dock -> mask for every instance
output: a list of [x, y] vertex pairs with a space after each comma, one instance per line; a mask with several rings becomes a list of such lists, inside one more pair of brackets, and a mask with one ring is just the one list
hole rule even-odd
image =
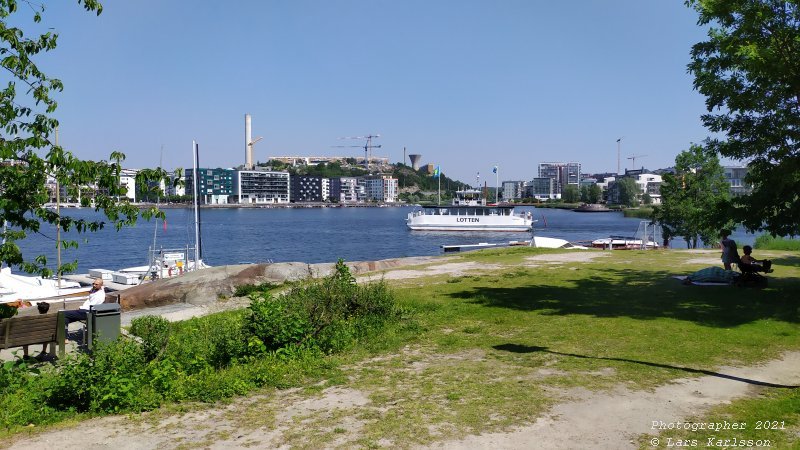
[[[83, 286], [91, 286], [94, 277], [92, 277], [88, 274], [66, 274], [61, 276], [62, 278], [69, 281], [74, 281], [79, 283]], [[107, 293], [113, 292], [120, 291], [130, 288], [137, 285], [129, 285], [118, 283], [108, 280], [104, 280], [104, 283], [103, 283]]]

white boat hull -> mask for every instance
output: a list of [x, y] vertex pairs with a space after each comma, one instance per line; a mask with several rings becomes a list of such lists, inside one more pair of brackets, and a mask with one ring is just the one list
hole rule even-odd
[[526, 232], [531, 230], [532, 222], [530, 218], [513, 215], [444, 215], [410, 213], [407, 222], [408, 228], [415, 231], [436, 231], [505, 232]]

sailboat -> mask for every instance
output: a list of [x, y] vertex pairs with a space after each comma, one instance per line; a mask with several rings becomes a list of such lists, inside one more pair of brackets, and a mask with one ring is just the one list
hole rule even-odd
[[[37, 301], [58, 302], [74, 299], [81, 299], [87, 297], [90, 288], [82, 287], [79, 283], [57, 279], [51, 279], [34, 276], [15, 275], [11, 271], [11, 267], [0, 267], [0, 303], [33, 302]], [[7, 226], [4, 222], [3, 227], [4, 235]], [[5, 238], [2, 243], [5, 244]]]
[[199, 189], [198, 176], [199, 146], [193, 140], [193, 161], [194, 165], [193, 172], [193, 199], [195, 230], [195, 245], [182, 248], [164, 249], [156, 246], [156, 233], [154, 233], [154, 241], [148, 252], [148, 265], [125, 268], [111, 274], [113, 281], [122, 284], [139, 284], [145, 281], [150, 281], [160, 278], [169, 278], [181, 275], [187, 272], [209, 267], [202, 260], [202, 251], [200, 233]]

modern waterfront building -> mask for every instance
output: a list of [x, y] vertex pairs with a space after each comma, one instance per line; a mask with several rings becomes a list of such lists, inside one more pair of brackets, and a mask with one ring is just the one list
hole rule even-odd
[[534, 198], [541, 200], [557, 199], [561, 198], [561, 193], [557, 191], [557, 183], [555, 179], [550, 177], [538, 177], [532, 179], [528, 184], [527, 182], [525, 197]]
[[288, 172], [251, 170], [234, 171], [234, 176], [233, 183], [238, 204], [285, 204], [290, 202], [290, 177]]
[[343, 177], [339, 178], [334, 178], [330, 180], [330, 187], [331, 191], [330, 198], [332, 201], [345, 204], [350, 203], [357, 203], [361, 199], [365, 198], [364, 186], [358, 184], [358, 178], [354, 177]]
[[501, 187], [501, 197], [503, 201], [510, 201], [520, 199], [525, 195], [525, 187], [526, 183], [523, 181], [503, 181]]
[[134, 203], [137, 201], [136, 182], [136, 176], [139, 170], [131, 169], [120, 169], [120, 187], [124, 187], [126, 190], [125, 196], [129, 199], [130, 202]]
[[749, 195], [752, 191], [752, 185], [747, 184], [744, 179], [750, 169], [745, 166], [723, 166], [723, 171], [725, 179], [730, 185], [730, 192], [731, 196], [736, 197], [745, 195]]
[[[187, 192], [191, 195], [191, 190], [187, 191], [186, 184], [185, 182], [186, 176], [185, 170], [180, 176], [174, 171], [168, 174], [170, 182], [164, 186], [165, 195], [170, 196], [183, 196], [187, 195]], [[174, 180], [180, 178], [183, 182], [176, 185]]]
[[330, 197], [330, 179], [317, 176], [291, 176], [291, 191], [290, 200], [292, 203], [299, 202], [321, 202], [328, 201]]
[[373, 201], [389, 203], [393, 203], [397, 201], [398, 187], [398, 180], [389, 176], [366, 176], [368, 177], [363, 177], [364, 189], [366, 197], [366, 201]]
[[[234, 179], [235, 170], [218, 168], [214, 169], [206, 168], [197, 168], [199, 189], [198, 202], [201, 204], [228, 204], [230, 200], [235, 194], [233, 181]], [[186, 170], [186, 190], [191, 195], [194, 191], [195, 182], [193, 178], [193, 170]]]
[[651, 199], [652, 204], [661, 204], [661, 200], [660, 187], [663, 181], [661, 175], [649, 173], [642, 173], [635, 177], [636, 184], [640, 187], [643, 197], [646, 193]]
[[550, 178], [554, 180], [555, 184], [555, 192], [559, 197], [567, 185], [574, 185], [579, 187], [581, 176], [581, 164], [577, 162], [541, 162], [538, 167], [538, 178]]

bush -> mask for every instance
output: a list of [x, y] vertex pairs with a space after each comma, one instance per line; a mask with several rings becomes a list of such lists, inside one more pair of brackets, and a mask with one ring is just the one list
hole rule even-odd
[[249, 296], [254, 293], [261, 292], [265, 292], [270, 290], [278, 286], [269, 282], [264, 282], [257, 285], [255, 284], [248, 284], [236, 286], [233, 295], [237, 297], [244, 297]]
[[779, 250], [800, 251], [800, 240], [789, 238], [774, 237], [770, 235], [762, 235], [757, 237], [754, 244], [754, 248], [761, 250]]
[[118, 412], [124, 410], [141, 410], [158, 406], [152, 395], [147, 395], [142, 391], [144, 370], [147, 364], [141, 346], [132, 341], [120, 339], [107, 344], [98, 344], [92, 355], [78, 354], [65, 360], [61, 365], [59, 375], [48, 379], [51, 383], [48, 387], [48, 405], [57, 409], [65, 410], [103, 412]]
[[394, 316], [395, 298], [384, 282], [359, 286], [343, 261], [338, 260], [333, 274], [320, 280], [310, 280], [294, 286], [284, 295], [276, 298], [267, 294], [253, 299], [245, 320], [247, 333], [254, 338], [250, 340], [249, 346], [252, 352], [283, 349], [293, 345], [308, 345], [315, 346], [326, 352], [338, 351], [348, 347], [361, 334], [367, 323], [375, 324]]
[[130, 333], [142, 339], [142, 347], [145, 358], [149, 361], [156, 359], [165, 351], [169, 340], [170, 324], [165, 318], [158, 316], [153, 316], [149, 315], [135, 318], [131, 321]]
[[170, 324], [171, 328], [170, 340], [165, 356], [172, 359], [180, 369], [188, 374], [195, 374], [209, 367], [221, 368], [229, 365], [237, 359], [247, 353], [247, 337], [243, 329], [243, 311], [229, 311]]
[[[307, 314], [294, 296], [286, 295], [276, 298], [267, 294], [253, 300], [248, 308], [249, 314], [246, 320], [246, 332], [260, 341], [264, 346], [263, 350], [275, 350], [293, 344], [297, 344], [305, 340], [311, 333], [311, 326]], [[254, 348], [252, 342], [249, 347]], [[257, 351], [261, 349], [255, 347]]]

